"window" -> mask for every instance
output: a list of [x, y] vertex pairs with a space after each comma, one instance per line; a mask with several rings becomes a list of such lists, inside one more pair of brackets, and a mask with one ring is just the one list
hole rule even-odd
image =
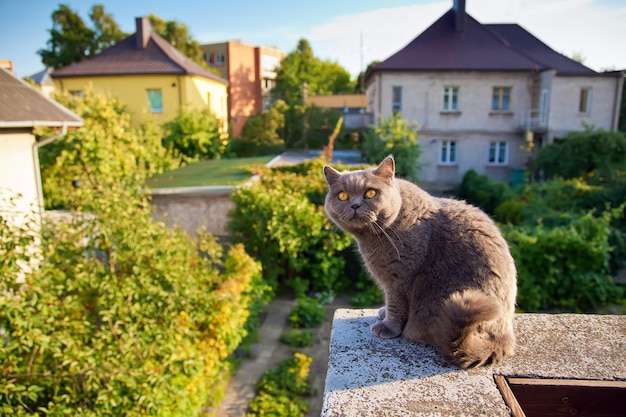
[[592, 90], [591, 87], [582, 87], [580, 93], [579, 108], [579, 112], [582, 113], [590, 113], [591, 107], [591, 94]]
[[215, 54], [214, 52], [214, 64], [220, 66], [224, 65], [225, 58], [224, 57], [224, 53], [220, 52], [216, 52]]
[[79, 90], [70, 90], [69, 93], [71, 97], [78, 98], [84, 98], [84, 94], [83, 91]]
[[162, 113], [163, 110], [162, 105], [162, 93], [160, 89], [147, 89], [147, 95], [149, 111], [153, 113]]
[[453, 87], [447, 86], [449, 87], [444, 87], [443, 104], [443, 111], [454, 112], [459, 112], [459, 87]]
[[511, 91], [511, 87], [493, 87], [492, 102], [492, 110], [497, 111], [509, 111], [510, 107]]
[[441, 142], [440, 164], [456, 164], [457, 160], [457, 141], [450, 141], [445, 140]]
[[491, 142], [489, 148], [488, 159], [488, 163], [494, 165], [504, 165], [508, 164], [508, 143], [503, 141], [497, 142]]
[[392, 89], [392, 112], [394, 113], [403, 111], [402, 110], [402, 87], [400, 86], [393, 86]]

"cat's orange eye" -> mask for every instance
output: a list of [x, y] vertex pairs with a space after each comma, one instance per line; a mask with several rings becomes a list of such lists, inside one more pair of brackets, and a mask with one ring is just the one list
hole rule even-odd
[[372, 189], [368, 189], [365, 193], [365, 197], [368, 199], [372, 199], [372, 198], [376, 197], [377, 193], [376, 191]]
[[344, 201], [348, 200], [348, 193], [343, 191], [341, 191], [337, 196], [340, 201]]

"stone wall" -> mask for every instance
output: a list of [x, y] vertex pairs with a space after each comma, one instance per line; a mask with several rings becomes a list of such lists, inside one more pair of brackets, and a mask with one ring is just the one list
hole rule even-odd
[[226, 225], [228, 221], [227, 212], [235, 206], [230, 199], [233, 187], [229, 186], [207, 186], [205, 187], [183, 187], [172, 189], [152, 189], [152, 204], [155, 208], [154, 219], [164, 221], [170, 227], [177, 226], [189, 233], [192, 237], [196, 237], [196, 230], [204, 225], [206, 230], [217, 237], [227, 237]]

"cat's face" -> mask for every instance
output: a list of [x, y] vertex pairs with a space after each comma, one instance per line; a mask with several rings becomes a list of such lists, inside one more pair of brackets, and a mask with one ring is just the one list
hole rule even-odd
[[325, 206], [326, 211], [332, 220], [345, 231], [352, 233], [358, 233], [368, 229], [375, 233], [379, 227], [385, 228], [395, 220], [401, 205], [400, 193], [395, 184], [394, 176], [395, 164], [392, 157], [388, 157], [375, 169], [342, 173], [329, 166], [324, 167], [324, 173], [330, 188], [326, 197]]

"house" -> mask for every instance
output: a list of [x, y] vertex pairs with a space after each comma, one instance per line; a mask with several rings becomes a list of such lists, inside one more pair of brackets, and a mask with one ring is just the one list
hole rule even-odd
[[585, 124], [609, 130], [617, 128], [623, 81], [621, 72], [599, 73], [554, 51], [518, 24], [481, 24], [465, 12], [465, 0], [455, 0], [452, 8], [402, 49], [374, 67], [367, 76], [368, 111], [386, 118], [396, 112], [401, 112], [402, 116], [421, 125], [420, 142], [423, 153], [421, 162], [426, 164], [421, 170], [420, 177], [424, 184], [434, 187], [446, 187], [460, 183], [465, 172], [471, 168], [498, 181], [508, 181], [519, 176], [520, 170], [524, 169], [534, 149], [561, 139], [569, 132], [583, 130]]
[[247, 45], [238, 41], [228, 41], [226, 42], [200, 45], [205, 60], [209, 66], [219, 71], [221, 76], [229, 81], [228, 96], [228, 114], [232, 137], [239, 137], [248, 117], [258, 114], [268, 109], [272, 105], [270, 91], [275, 86], [276, 74], [276, 69], [279, 65], [284, 55], [280, 50], [272, 48]]
[[[17, 206], [11, 208], [7, 201], [0, 200], [0, 217], [8, 216], [13, 223], [19, 223], [19, 218], [43, 207], [38, 158], [38, 149], [63, 135], [67, 129], [82, 126], [83, 120], [58, 103], [46, 97], [7, 69], [0, 67], [0, 194], [10, 197], [18, 195], [22, 196], [16, 200]], [[39, 126], [58, 128], [59, 133], [36, 142], [34, 129]]]
[[98, 54], [79, 62], [53, 71], [51, 75], [57, 90], [79, 96], [89, 89], [110, 94], [125, 102], [133, 117], [133, 123], [137, 125], [147, 118], [152, 117], [159, 124], [173, 119], [181, 107], [188, 105], [198, 108], [209, 108], [223, 123], [223, 129], [227, 130], [227, 93], [228, 81], [211, 73], [187, 57], [151, 29], [149, 21], [146, 17], [137, 17], [136, 22], [136, 33], [120, 41]]
[[50, 98], [54, 91], [54, 83], [50, 75], [52, 71], [51, 68], [47, 68], [39, 72], [31, 75], [25, 78], [30, 79], [33, 83], [43, 95]]

